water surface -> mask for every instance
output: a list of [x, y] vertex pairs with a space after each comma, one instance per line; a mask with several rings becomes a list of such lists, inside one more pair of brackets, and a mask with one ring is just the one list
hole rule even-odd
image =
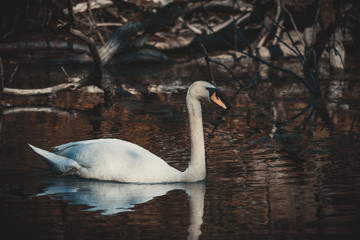
[[190, 156], [187, 117], [185, 102], [186, 87], [194, 80], [206, 78], [206, 72], [184, 72], [176, 80], [170, 71], [147, 68], [146, 72], [128, 71], [126, 76], [120, 71], [112, 69], [108, 73], [117, 84], [122, 93], [111, 107], [105, 107], [94, 100], [94, 94], [81, 91], [72, 94], [62, 93], [55, 97], [50, 105], [45, 98], [31, 108], [16, 104], [2, 109], [0, 137], [0, 216], [1, 239], [199, 239], [358, 239], [360, 215], [360, 120], [359, 82], [356, 77], [327, 79], [321, 82], [324, 97], [316, 100], [309, 97], [302, 86], [290, 79], [279, 78], [261, 82], [256, 91], [250, 90], [237, 91], [235, 83], [224, 74], [217, 84], [233, 107], [225, 112], [216, 106], [209, 103], [204, 105], [203, 111], [207, 161], [207, 177], [205, 182], [192, 184], [172, 184], [136, 185], [59, 176], [51, 172], [43, 161], [27, 146], [28, 142], [45, 150], [65, 142], [104, 137], [120, 138], [140, 145], [163, 158], [171, 165], [181, 170], [185, 169]]

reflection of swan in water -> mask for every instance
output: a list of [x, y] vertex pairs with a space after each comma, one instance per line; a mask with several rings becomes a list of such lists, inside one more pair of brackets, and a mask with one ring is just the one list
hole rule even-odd
[[157, 184], [130, 184], [73, 178], [66, 178], [56, 177], [46, 181], [51, 184], [41, 193], [36, 196], [50, 195], [56, 199], [61, 199], [67, 201], [71, 204], [85, 205], [90, 207], [89, 211], [101, 211], [101, 215], [111, 215], [132, 210], [135, 205], [147, 202], [156, 197], [164, 195], [173, 190], [185, 190], [189, 197], [190, 215], [190, 225], [188, 229], [189, 233], [188, 239], [196, 239], [200, 236], [204, 205], [205, 185], [203, 182], [191, 183]]

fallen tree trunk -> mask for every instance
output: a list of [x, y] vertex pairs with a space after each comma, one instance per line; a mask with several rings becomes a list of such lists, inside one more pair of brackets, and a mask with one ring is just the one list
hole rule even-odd
[[[142, 23], [129, 23], [119, 28], [113, 33], [112, 37], [107, 40], [105, 44], [98, 49], [98, 53], [100, 57], [102, 66], [105, 66], [112, 59], [116, 52], [121, 51], [121, 49], [125, 49], [130, 43], [129, 39], [144, 27]], [[69, 64], [86, 63], [91, 61], [91, 57], [87, 54], [78, 55], [66, 58], [58, 59], [54, 60], [53, 63], [61, 65], [65, 64]]]
[[[152, 14], [144, 21], [139, 21], [129, 22], [118, 28], [108, 40], [98, 50], [103, 66], [107, 65], [117, 52], [118, 53], [124, 51], [127, 47], [132, 46], [142, 47], [150, 35], [164, 28], [164, 27], [183, 14], [188, 13], [201, 6], [201, 4], [199, 3], [184, 7], [177, 3], [169, 4], [159, 10], [159, 11]], [[55, 60], [54, 63], [59, 64], [86, 63], [92, 59], [86, 53], [81, 55]], [[145, 31], [140, 36], [132, 39], [131, 38], [141, 31]]]

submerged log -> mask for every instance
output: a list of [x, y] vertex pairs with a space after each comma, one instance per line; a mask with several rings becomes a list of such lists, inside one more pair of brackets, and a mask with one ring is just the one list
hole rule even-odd
[[[0, 43], [0, 52], [7, 52], [22, 51], [23, 49], [30, 50], [48, 50], [48, 46], [46, 42], [16, 42], [12, 43]], [[89, 50], [87, 46], [82, 44], [78, 44], [70, 42], [60, 41], [51, 41], [53, 42], [49, 42], [50, 48], [54, 50], [67, 50], [77, 52], [89, 52]]]
[[164, 54], [156, 50], [150, 49], [142, 49], [142, 50], [135, 52], [128, 53], [122, 54], [113, 58], [109, 64], [113, 65], [116, 64], [123, 64], [123, 63], [127, 64], [145, 62], [153, 62], [151, 63], [157, 62], [166, 63], [170, 61], [170, 59]]

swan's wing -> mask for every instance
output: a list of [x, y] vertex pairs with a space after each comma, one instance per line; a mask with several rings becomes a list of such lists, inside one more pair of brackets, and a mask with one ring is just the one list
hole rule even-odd
[[[71, 163], [76, 163], [80, 168], [79, 175], [83, 177], [104, 180], [114, 180], [122, 182], [144, 182], [148, 183], [159, 182], [174, 182], [180, 180], [181, 172], [170, 166], [160, 158], [138, 145], [125, 141], [117, 139], [98, 139], [68, 143], [55, 147], [56, 152], [52, 153], [42, 150], [34, 150], [46, 159], [54, 158], [58, 161], [67, 161]], [[48, 161], [49, 165], [55, 161]]]
[[81, 167], [78, 163], [71, 159], [52, 153], [33, 146], [29, 144], [29, 145], [35, 152], [41, 156], [42, 156], [45, 161], [49, 166], [51, 169], [59, 173], [64, 174], [68, 173], [68, 172], [73, 170], [78, 171], [82, 168]]
[[[93, 157], [94, 152], [97, 152], [96, 156], [103, 151], [108, 149], [101, 149], [95, 150], [97, 145], [93, 145], [94, 143], [99, 144], [110, 143], [120, 141], [122, 140], [108, 138], [106, 139], [97, 139], [80, 141], [72, 142], [60, 145], [52, 148], [55, 154], [61, 156], [74, 160], [82, 166], [88, 168], [92, 167], [95, 160], [94, 155]], [[128, 143], [129, 142], [123, 141], [122, 142]]]
[[110, 142], [114, 140], [115, 139], [108, 138], [110, 139], [99, 139], [87, 140], [81, 141], [71, 142], [54, 147], [51, 149], [55, 152], [59, 152], [67, 149], [70, 148], [80, 145], [90, 144], [96, 142]]

